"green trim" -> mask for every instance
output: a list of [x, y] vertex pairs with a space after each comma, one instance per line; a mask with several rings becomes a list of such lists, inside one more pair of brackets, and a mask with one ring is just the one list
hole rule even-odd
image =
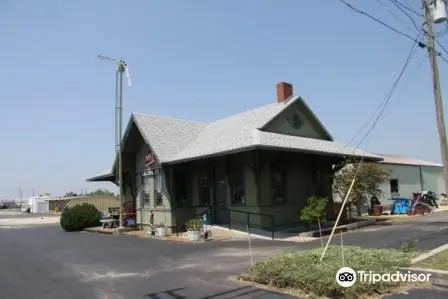
[[104, 181], [115, 182], [116, 178], [116, 175], [113, 173], [107, 173], [109, 174], [105, 174], [96, 176], [86, 179], [87, 182], [93, 182]]

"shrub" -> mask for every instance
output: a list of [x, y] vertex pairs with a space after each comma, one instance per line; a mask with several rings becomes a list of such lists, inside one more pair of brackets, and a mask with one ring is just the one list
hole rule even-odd
[[187, 231], [200, 231], [202, 227], [202, 225], [200, 219], [193, 218], [195, 219], [190, 219], [186, 224]]
[[90, 204], [85, 203], [81, 205], [77, 205], [73, 207], [64, 209], [61, 215], [60, 222], [61, 227], [66, 231], [80, 231], [86, 228], [98, 226], [100, 225], [101, 213], [96, 207]]
[[326, 218], [326, 207], [328, 203], [328, 199], [325, 197], [319, 198], [321, 197], [312, 196], [307, 199], [307, 204], [300, 212], [300, 219], [307, 222], [312, 223], [319, 221], [322, 223], [325, 222]]
[[[336, 273], [342, 266], [342, 258], [341, 247], [337, 246], [330, 246], [322, 263], [320, 263], [320, 259], [323, 249], [320, 248], [283, 255], [258, 263], [246, 273], [241, 276], [242, 279], [249, 280], [257, 283], [269, 285], [279, 288], [292, 288], [297, 289], [320, 296], [327, 296], [333, 298], [359, 298], [363, 295], [369, 295], [377, 292], [384, 293], [397, 286], [394, 282], [378, 282], [374, 284], [362, 283], [358, 282], [348, 288], [344, 288], [338, 285], [336, 281]], [[364, 249], [357, 247], [346, 246], [344, 249], [345, 266], [357, 270], [372, 271], [379, 274], [396, 272], [399, 267], [409, 266], [412, 254], [398, 250], [384, 249]]]

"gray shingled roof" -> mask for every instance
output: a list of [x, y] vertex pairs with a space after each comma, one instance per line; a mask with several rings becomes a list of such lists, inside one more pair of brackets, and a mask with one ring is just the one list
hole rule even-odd
[[196, 122], [177, 119], [168, 117], [148, 115], [133, 113], [132, 117], [146, 142], [150, 144], [160, 162], [165, 162], [170, 160], [174, 156], [192, 144], [207, 127], [207, 123]]
[[398, 164], [407, 165], [422, 166], [426, 166], [443, 167], [443, 164], [426, 161], [414, 158], [407, 157], [396, 155], [376, 154], [377, 155], [384, 159], [379, 163], [390, 164]]
[[[274, 118], [295, 102], [301, 101], [309, 109], [300, 97], [293, 97], [285, 103], [273, 103], [219, 120], [209, 124], [175, 119], [167, 117], [138, 114], [133, 114], [134, 121], [148, 144], [152, 147], [161, 163], [179, 162], [259, 147], [285, 149], [345, 156], [360, 156], [365, 154], [370, 159], [382, 159], [377, 156], [363, 151], [350, 148], [336, 142], [316, 139], [292, 136], [267, 132], [260, 130]], [[322, 126], [323, 130], [332, 138], [326, 129]]]

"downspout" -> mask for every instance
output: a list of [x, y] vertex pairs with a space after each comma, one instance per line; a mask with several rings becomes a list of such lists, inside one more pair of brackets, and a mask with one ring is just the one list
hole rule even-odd
[[210, 204], [211, 208], [211, 215], [210, 220], [212, 224], [216, 224], [217, 213], [216, 210], [216, 167], [214, 163], [210, 160], [209, 161], [209, 162], [211, 166], [212, 173], [211, 174], [211, 183], [213, 187], [212, 188], [212, 195]]
[[422, 169], [420, 165], [418, 166], [419, 170], [420, 181], [421, 191], [424, 191], [424, 182], [423, 180]]
[[253, 153], [252, 157], [253, 159], [253, 165], [252, 170], [254, 174], [254, 179], [256, 186], [255, 190], [256, 192], [255, 196], [257, 204], [260, 204], [259, 197], [259, 174], [258, 176], [259, 168], [259, 157], [258, 150], [255, 150]]

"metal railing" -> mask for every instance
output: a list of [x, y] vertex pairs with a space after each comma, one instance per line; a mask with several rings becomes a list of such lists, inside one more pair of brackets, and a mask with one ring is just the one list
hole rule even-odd
[[244, 211], [226, 208], [224, 207], [196, 206], [193, 210], [194, 217], [198, 217], [207, 212], [210, 224], [227, 227], [229, 230], [233, 228], [247, 230], [249, 234], [252, 229], [259, 229], [267, 231], [271, 233], [271, 238], [275, 240], [275, 221], [273, 215], [261, 213]]
[[[275, 238], [276, 226], [274, 216], [269, 214], [259, 213], [226, 208], [227, 207], [221, 207], [205, 205], [199, 205], [195, 206], [191, 206], [192, 214], [192, 218], [201, 218], [206, 212], [210, 225], [217, 225], [231, 229], [237, 229], [246, 231], [250, 234], [252, 229], [260, 229], [269, 232], [273, 241]], [[179, 223], [178, 225], [170, 227], [169, 228], [176, 231], [177, 235], [186, 228]], [[146, 224], [137, 224], [143, 227], [143, 226], [150, 226]], [[184, 210], [184, 208], [178, 210]]]

